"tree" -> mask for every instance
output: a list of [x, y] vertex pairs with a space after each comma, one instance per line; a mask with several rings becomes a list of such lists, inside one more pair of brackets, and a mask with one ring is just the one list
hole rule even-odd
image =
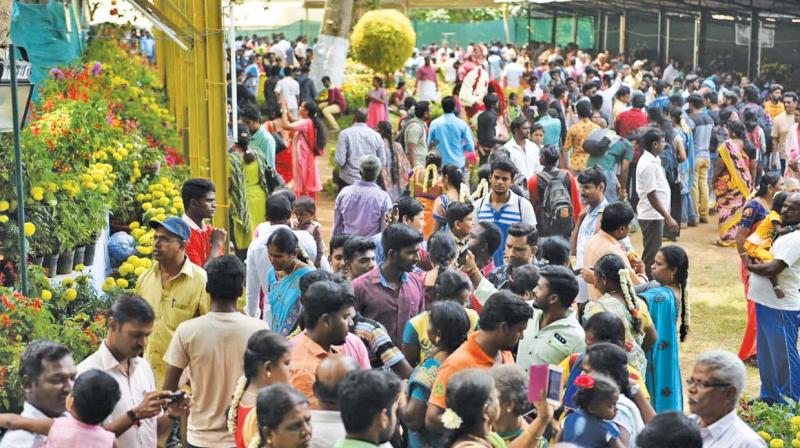
[[326, 75], [330, 77], [333, 84], [340, 87], [344, 80], [344, 67], [349, 47], [349, 43], [347, 37], [351, 28], [354, 4], [354, 0], [326, 0], [324, 15], [316, 50], [309, 74], [318, 91], [322, 90], [321, 78]]

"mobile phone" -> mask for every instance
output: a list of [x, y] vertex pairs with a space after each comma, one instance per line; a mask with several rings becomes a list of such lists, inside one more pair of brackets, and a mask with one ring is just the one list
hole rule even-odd
[[175, 402], [182, 401], [185, 397], [187, 392], [183, 391], [179, 391], [177, 392], [171, 393], [168, 397], [169, 401], [174, 403]]
[[457, 260], [457, 262], [458, 266], [462, 266], [465, 264], [466, 260], [466, 256], [469, 249], [466, 245], [463, 250], [459, 253]]
[[557, 366], [545, 364], [535, 364], [530, 367], [530, 380], [528, 392], [528, 398], [531, 403], [537, 403], [541, 393], [544, 389], [547, 401], [554, 406], [560, 406], [561, 400], [563, 373], [563, 369]]

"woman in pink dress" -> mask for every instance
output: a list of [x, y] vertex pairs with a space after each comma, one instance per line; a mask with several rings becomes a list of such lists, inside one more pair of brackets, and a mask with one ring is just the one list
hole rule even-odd
[[309, 196], [316, 202], [318, 192], [322, 190], [322, 186], [315, 158], [323, 153], [326, 142], [326, 129], [319, 117], [320, 113], [318, 105], [310, 100], [302, 103], [299, 109], [300, 119], [296, 120], [290, 116], [285, 104], [282, 105], [282, 120], [284, 128], [294, 130], [292, 140], [293, 176], [292, 189], [298, 198], [302, 196]]
[[367, 125], [371, 128], [376, 129], [379, 122], [384, 121], [388, 121], [388, 115], [387, 92], [383, 85], [382, 77], [376, 76], [373, 79], [373, 85], [374, 89], [369, 91], [368, 98], [368, 116]]

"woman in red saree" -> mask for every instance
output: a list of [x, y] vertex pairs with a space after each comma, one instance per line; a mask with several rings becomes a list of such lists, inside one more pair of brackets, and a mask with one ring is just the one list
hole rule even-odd
[[319, 109], [315, 102], [307, 101], [302, 103], [299, 109], [300, 119], [294, 121], [290, 116], [285, 104], [282, 105], [282, 118], [283, 127], [294, 131], [291, 146], [293, 165], [292, 171], [293, 175], [292, 190], [298, 198], [302, 196], [309, 196], [316, 202], [318, 192], [322, 190], [322, 186], [315, 158], [323, 153], [326, 142], [326, 129], [319, 117]]

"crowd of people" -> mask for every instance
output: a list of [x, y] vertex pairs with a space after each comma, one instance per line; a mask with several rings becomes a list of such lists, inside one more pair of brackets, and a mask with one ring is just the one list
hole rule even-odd
[[[0, 427], [12, 428], [0, 442], [0, 448], [49, 446], [152, 447], [181, 436], [193, 447], [524, 447], [537, 446], [624, 447], [763, 447], [767, 445], [736, 413], [746, 382], [745, 362], [756, 360], [762, 378], [760, 399], [774, 404], [800, 398], [800, 358], [797, 347], [800, 301], [800, 199], [797, 95], [776, 84], [757, 85], [729, 76], [684, 69], [674, 60], [663, 66], [602, 52], [593, 57], [573, 46], [474, 44], [463, 49], [428, 46], [410, 58], [390, 94], [379, 76], [363, 105], [347, 105], [340, 88], [323, 77], [324, 92], [317, 92], [308, 76], [313, 49], [302, 37], [293, 44], [279, 34], [270, 39], [238, 40], [241, 92], [234, 147], [230, 149], [231, 177], [230, 189], [231, 232], [208, 225], [216, 210], [215, 184], [194, 178], [182, 185], [186, 215], [155, 222], [155, 264], [138, 279], [135, 293], [116, 297], [108, 312], [108, 334], [96, 353], [76, 365], [65, 346], [37, 340], [22, 355], [19, 372], [27, 400], [21, 415], [0, 414]], [[690, 339], [689, 255], [677, 244], [682, 228], [708, 224], [712, 214], [718, 215], [719, 246], [737, 246], [749, 306], [748, 326], [739, 355], [717, 350], [700, 354], [688, 378], [680, 374], [681, 345]], [[336, 139], [334, 225], [326, 232], [316, 218], [321, 179], [317, 162], [329, 139]], [[532, 386], [540, 366], [558, 367], [563, 375], [556, 401]], [[266, 76], [263, 111], [255, 102], [259, 76]], [[336, 115], [352, 114], [352, 125], [340, 130]], [[643, 233], [638, 251], [629, 236], [634, 230]], [[433, 103], [440, 103], [443, 115], [431, 121]], [[235, 256], [225, 254], [228, 235]]]

